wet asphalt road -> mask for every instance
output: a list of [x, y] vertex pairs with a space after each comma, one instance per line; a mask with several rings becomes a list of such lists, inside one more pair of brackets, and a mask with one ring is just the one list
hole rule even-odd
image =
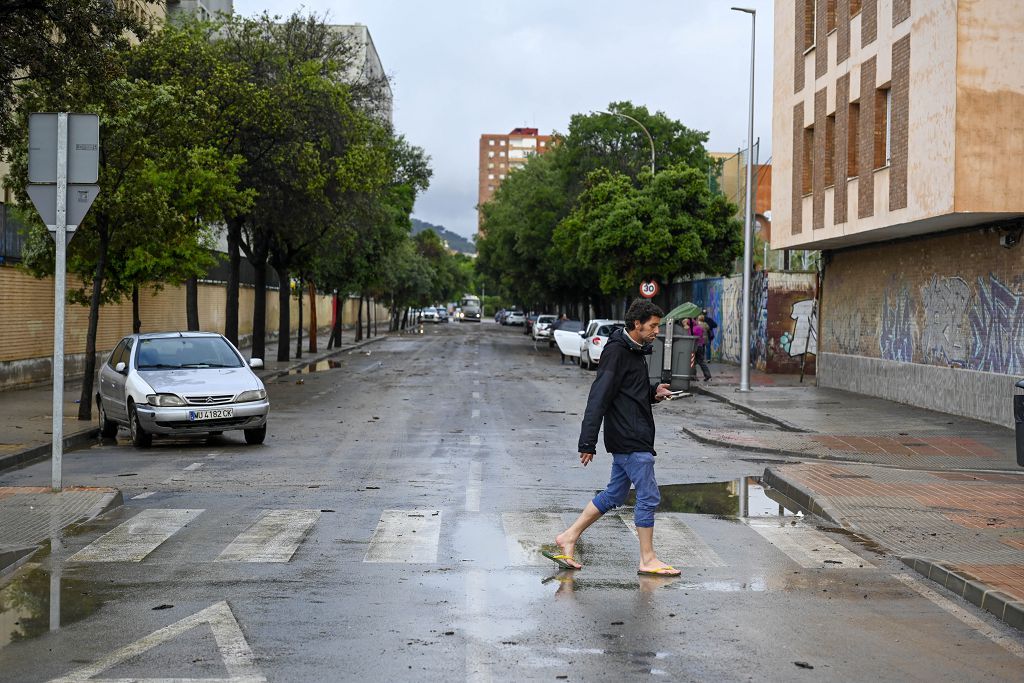
[[[66, 456], [64, 476], [68, 484], [119, 486], [125, 506], [54, 541], [53, 548], [0, 584], [0, 681], [192, 679], [299, 681], [370, 680], [1021, 680], [1021, 634], [915, 577], [891, 557], [788, 513], [761, 492], [755, 479], [766, 463], [751, 453], [703, 447], [678, 433], [684, 422], [753, 424], [749, 418], [701, 397], [657, 406], [660, 485], [710, 483], [711, 487], [664, 489], [673, 507], [716, 513], [661, 512], [654, 537], [663, 560], [683, 564], [673, 551], [691, 557], [680, 580], [637, 577], [637, 548], [628, 509], [597, 522], [578, 547], [583, 571], [561, 574], [536, 552], [551, 530], [566, 526], [608, 476], [608, 457], [601, 453], [587, 469], [580, 466], [574, 449], [591, 374], [558, 362], [558, 353], [530, 342], [519, 329], [488, 324], [427, 326], [420, 334], [382, 340], [304, 373], [268, 384], [272, 405], [270, 436], [263, 447], [246, 447], [238, 434], [190, 442], [159, 442], [148, 452], [110, 441]], [[305, 511], [293, 528], [273, 528], [270, 538], [289, 548], [277, 562], [252, 554], [263, 541], [243, 535], [270, 511]], [[169, 534], [150, 531], [153, 549], [136, 562], [117, 555], [116, 534], [137, 542], [146, 515], [169, 515]], [[46, 485], [49, 462], [0, 475], [0, 485]], [[95, 543], [113, 530], [110, 548]]]

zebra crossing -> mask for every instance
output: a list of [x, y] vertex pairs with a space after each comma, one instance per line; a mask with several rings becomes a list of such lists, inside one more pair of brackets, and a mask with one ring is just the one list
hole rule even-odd
[[[741, 528], [748, 529], [739, 544], [734, 539], [727, 543], [707, 531], [708, 524], [733, 524], [680, 513], [659, 513], [656, 529], [656, 545], [660, 556], [683, 568], [722, 568], [756, 561], [755, 554], [775, 550], [803, 569], [874, 569], [875, 565], [812, 526], [794, 518], [743, 518]], [[435, 564], [446, 561], [448, 551], [444, 544], [462, 512], [433, 509], [388, 509], [381, 511], [377, 524], [368, 536], [361, 562], [381, 564]], [[97, 538], [69, 558], [71, 562], [85, 563], [143, 562], [158, 548], [174, 541], [177, 534], [208, 512], [201, 509], [170, 509], [152, 508], [144, 510]], [[309, 541], [321, 516], [321, 510], [297, 509], [254, 510], [255, 519], [241, 530], [212, 561], [219, 563], [291, 563], [299, 547]], [[541, 511], [528, 511], [481, 515], [492, 520], [494, 533], [504, 535], [504, 566], [525, 568], [551, 566], [541, 554], [572, 519], [570, 514]], [[622, 546], [623, 553], [634, 553], [636, 530], [630, 514], [610, 514], [600, 522], [601, 545]]]

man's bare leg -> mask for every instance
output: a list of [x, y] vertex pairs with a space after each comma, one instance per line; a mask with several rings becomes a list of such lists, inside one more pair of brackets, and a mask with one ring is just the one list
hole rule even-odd
[[[649, 572], [658, 570], [669, 566], [657, 559], [654, 549], [653, 540], [654, 527], [636, 527], [636, 531], [639, 539], [640, 549], [640, 562], [639, 571]], [[681, 573], [677, 570], [670, 572], [666, 572], [664, 576], [676, 576]]]
[[[603, 515], [592, 502], [589, 502], [577, 519], [571, 526], [556, 537], [555, 542], [561, 548], [564, 555], [574, 558], [574, 553], [575, 545], [581, 535], [585, 530]], [[583, 566], [574, 560], [570, 563], [578, 566], [577, 569]]]

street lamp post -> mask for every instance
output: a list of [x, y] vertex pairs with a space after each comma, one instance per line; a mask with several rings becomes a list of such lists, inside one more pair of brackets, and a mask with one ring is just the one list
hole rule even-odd
[[633, 117], [620, 113], [600, 110], [597, 113], [613, 116], [617, 116], [633, 122], [641, 128], [648, 138], [651, 149], [651, 153], [650, 164], [652, 176], [655, 174], [655, 148], [653, 139], [647, 128], [639, 121]]
[[756, 10], [750, 8], [732, 7], [731, 10], [747, 13], [751, 16], [752, 23], [750, 80], [749, 91], [748, 144], [746, 171], [744, 246], [744, 258], [742, 304], [741, 349], [741, 370], [739, 392], [750, 392], [750, 328], [752, 257], [752, 163], [753, 139], [755, 40], [756, 32]]

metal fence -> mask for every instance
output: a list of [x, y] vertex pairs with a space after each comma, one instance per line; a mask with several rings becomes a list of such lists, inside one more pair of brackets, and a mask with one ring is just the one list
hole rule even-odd
[[20, 262], [24, 249], [27, 226], [17, 217], [16, 207], [2, 202], [0, 206], [0, 263]]

